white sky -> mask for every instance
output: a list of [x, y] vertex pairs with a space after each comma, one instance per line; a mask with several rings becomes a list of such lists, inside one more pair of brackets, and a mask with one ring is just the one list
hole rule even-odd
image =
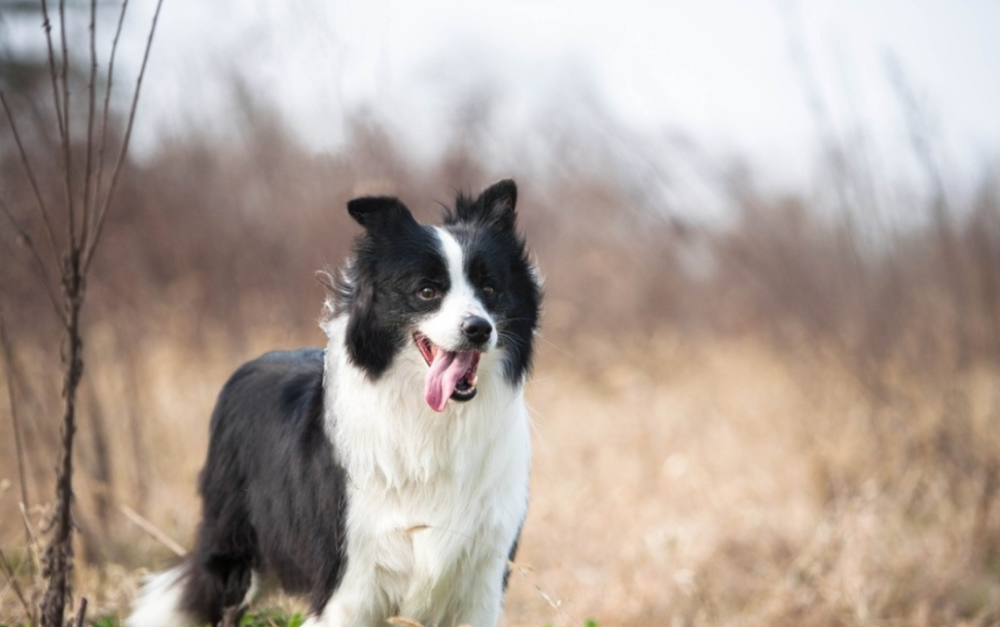
[[[1000, 156], [1000, 6], [996, 0], [737, 0], [584, 2], [567, 0], [487, 2], [449, 0], [166, 0], [142, 107], [137, 148], [149, 150], [158, 135], [190, 127], [222, 129], [233, 111], [224, 104], [233, 70], [246, 75], [251, 89], [268, 95], [308, 145], [321, 150], [335, 147], [342, 138], [346, 113], [360, 106], [372, 106], [419, 151], [441, 149], [448, 139], [447, 119], [465, 89], [484, 84], [502, 95], [511, 132], [519, 132], [518, 119], [558, 115], [586, 92], [600, 101], [627, 127], [652, 134], [666, 130], [681, 132], [716, 149], [737, 151], [785, 176], [798, 177], [816, 150], [817, 128], [805, 98], [799, 69], [809, 67], [840, 134], [859, 126], [890, 161], [908, 147], [902, 111], [887, 74], [887, 57], [896, 57], [945, 144], [947, 159], [961, 170]], [[789, 40], [802, 40], [808, 58], [796, 65]], [[135, 22], [148, 20], [153, 2], [144, 0]]]

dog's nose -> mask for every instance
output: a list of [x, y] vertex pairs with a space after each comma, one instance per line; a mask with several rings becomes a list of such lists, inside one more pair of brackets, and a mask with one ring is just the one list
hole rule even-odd
[[492, 324], [487, 320], [480, 317], [470, 317], [463, 322], [462, 327], [462, 332], [471, 343], [478, 344], [483, 344], [489, 340], [492, 330]]

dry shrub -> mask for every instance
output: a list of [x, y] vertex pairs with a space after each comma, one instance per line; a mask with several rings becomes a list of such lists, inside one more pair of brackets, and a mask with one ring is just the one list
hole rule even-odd
[[[495, 129], [468, 111], [451, 146], [433, 163], [413, 164], [385, 126], [367, 113], [353, 117], [347, 145], [335, 154], [311, 154], [294, 141], [274, 114], [235, 88], [243, 133], [229, 144], [192, 136], [173, 138], [146, 162], [129, 164], [107, 230], [90, 287], [93, 308], [85, 321], [88, 376], [84, 385], [77, 509], [86, 564], [79, 573], [98, 608], [119, 609], [134, 586], [127, 569], [166, 563], [170, 554], [120, 515], [119, 504], [128, 504], [184, 545], [198, 519], [194, 481], [205, 450], [207, 417], [218, 388], [235, 366], [267, 349], [323, 343], [315, 323], [324, 293], [313, 271], [340, 263], [356, 230], [343, 206], [358, 193], [398, 193], [423, 220], [436, 217], [431, 201], [449, 202], [456, 186], [472, 190], [508, 174], [521, 183], [521, 222], [548, 280], [538, 376], [531, 389], [537, 429], [532, 508], [521, 559], [536, 570], [514, 578], [507, 610], [509, 625], [572, 624], [592, 615], [607, 625], [696, 624], [779, 625], [996, 623], [1000, 606], [1000, 512], [997, 507], [1000, 418], [1000, 204], [996, 178], [988, 176], [968, 203], [951, 202], [943, 219], [931, 200], [913, 205], [930, 218], [893, 228], [860, 219], [867, 208], [855, 200], [831, 210], [812, 195], [771, 194], [736, 176], [725, 191], [734, 213], [727, 223], [696, 224], [649, 211], [651, 196], [587, 128], [551, 138], [565, 159], [543, 173], [529, 162], [491, 162], [476, 149]], [[39, 495], [53, 466], [57, 383], [48, 373], [58, 357], [42, 350], [53, 329], [27, 259], [8, 230], [0, 228], [0, 287], [14, 338], [16, 399], [26, 416], [30, 491]], [[31, 197], [8, 154], [0, 150], [0, 192], [11, 211], [23, 213]], [[0, 546], [23, 550], [13, 490], [0, 495]], [[0, 415], [0, 478], [15, 476], [8, 419]], [[0, 621], [16, 610], [9, 595], [0, 598]], [[543, 595], [566, 602], [558, 611]]]

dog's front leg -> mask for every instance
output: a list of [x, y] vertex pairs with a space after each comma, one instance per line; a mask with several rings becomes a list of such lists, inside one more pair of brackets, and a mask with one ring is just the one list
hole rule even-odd
[[374, 581], [365, 583], [355, 578], [352, 582], [345, 574], [345, 580], [319, 613], [311, 617], [304, 623], [303, 627], [372, 627], [383, 625], [385, 612], [378, 602], [373, 592], [376, 588]]
[[[314, 603], [315, 615], [305, 623], [303, 627], [383, 627], [387, 618], [394, 614], [393, 591], [399, 588], [401, 579], [388, 565], [378, 559], [380, 547], [384, 547], [384, 537], [371, 533], [370, 527], [367, 533], [354, 533], [349, 542], [347, 564], [340, 583], [331, 594], [320, 594], [318, 598], [328, 598], [321, 608]], [[401, 555], [402, 551], [387, 551], [391, 555]]]
[[473, 627], [495, 627], [498, 623], [502, 607], [504, 592], [503, 580], [506, 569], [506, 560], [498, 556], [490, 556], [486, 564], [470, 573], [470, 580], [468, 586], [468, 595], [462, 599], [457, 614], [451, 623], [457, 627], [461, 625], [469, 625]]

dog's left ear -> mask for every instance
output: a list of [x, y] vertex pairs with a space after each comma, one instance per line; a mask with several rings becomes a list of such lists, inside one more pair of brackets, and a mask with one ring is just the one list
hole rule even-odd
[[458, 220], [468, 222], [477, 222], [507, 230], [514, 230], [516, 219], [517, 186], [512, 179], [504, 179], [492, 185], [483, 191], [476, 200], [470, 203], [459, 200], [456, 210]]
[[375, 291], [371, 285], [362, 285], [356, 290], [351, 303], [345, 342], [349, 358], [373, 380], [381, 376], [388, 368], [396, 352], [395, 336], [383, 325], [379, 325], [375, 309]]

